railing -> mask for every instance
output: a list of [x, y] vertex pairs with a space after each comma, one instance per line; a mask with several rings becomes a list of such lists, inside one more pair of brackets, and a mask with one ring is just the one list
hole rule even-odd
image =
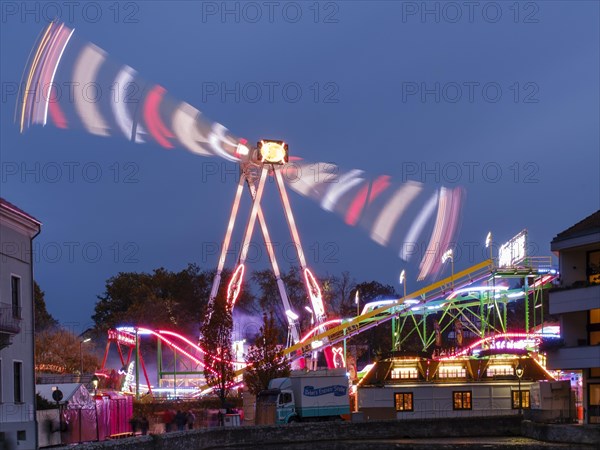
[[553, 269], [552, 256], [527, 256], [521, 261], [515, 264], [508, 266], [497, 266], [497, 260], [495, 260], [495, 264], [494, 269], [499, 272], [507, 272], [516, 271], [520, 273], [525, 270], [532, 270], [539, 271], [540, 269], [544, 269], [548, 270]]
[[20, 332], [21, 312], [21, 307], [13, 307], [7, 304], [1, 303], [0, 306], [0, 332], [15, 334]]

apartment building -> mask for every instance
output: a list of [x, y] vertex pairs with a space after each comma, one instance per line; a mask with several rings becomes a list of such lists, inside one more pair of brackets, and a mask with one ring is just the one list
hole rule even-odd
[[0, 197], [0, 448], [36, 449], [37, 445], [35, 410], [34, 345], [33, 259], [32, 246], [33, 239], [40, 233], [41, 223], [29, 214]]
[[583, 394], [582, 401], [585, 413], [585, 423], [600, 423], [600, 210], [556, 235], [551, 244], [551, 249], [559, 258], [560, 284], [549, 293], [549, 309], [551, 314], [560, 316], [561, 335], [563, 342], [562, 346], [548, 353], [547, 365], [549, 369], [572, 370], [581, 370]]

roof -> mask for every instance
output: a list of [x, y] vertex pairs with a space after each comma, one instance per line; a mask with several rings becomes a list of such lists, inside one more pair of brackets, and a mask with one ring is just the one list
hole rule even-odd
[[41, 222], [37, 219], [23, 210], [18, 207], [0, 196], [0, 208], [4, 208], [9, 210], [16, 214], [33, 222], [37, 224], [37, 225], [41, 225]]
[[600, 210], [599, 210], [572, 226], [563, 231], [555, 236], [552, 243], [565, 240], [588, 235], [600, 232]]
[[83, 395], [85, 397], [87, 392], [87, 397], [89, 397], [89, 393], [83, 384], [79, 383], [60, 383], [56, 384], [52, 383], [53, 384], [36, 384], [36, 392], [42, 397], [48, 401], [55, 402], [52, 396], [53, 388], [57, 388], [63, 393], [63, 397], [60, 403], [73, 402], [74, 398], [82, 389], [84, 390]]

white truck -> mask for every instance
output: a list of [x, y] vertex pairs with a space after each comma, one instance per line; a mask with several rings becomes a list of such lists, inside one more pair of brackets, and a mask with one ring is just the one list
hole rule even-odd
[[270, 381], [268, 389], [259, 393], [256, 400], [257, 410], [257, 424], [261, 423], [266, 424], [270, 423], [283, 424], [292, 422], [309, 421], [340, 420], [341, 416], [350, 414], [349, 387], [349, 381], [345, 368], [337, 369], [310, 371], [292, 371], [290, 377], [274, 379]]

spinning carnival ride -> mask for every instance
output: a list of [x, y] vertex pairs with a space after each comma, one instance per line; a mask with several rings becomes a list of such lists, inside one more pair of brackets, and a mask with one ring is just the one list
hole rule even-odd
[[[62, 129], [82, 128], [93, 135], [105, 137], [120, 136], [135, 144], [145, 143], [167, 149], [181, 147], [199, 156], [216, 157], [239, 164], [240, 176], [210, 298], [215, 300], [245, 184], [250, 192], [252, 205], [233, 275], [227, 286], [227, 300], [233, 309], [242, 286], [249, 243], [257, 220], [264, 238], [289, 326], [288, 353], [301, 357], [323, 348], [329, 368], [340, 364], [339, 351], [331, 346], [384, 320], [394, 320], [394, 330], [399, 331], [401, 318], [416, 317], [420, 308], [425, 318], [436, 299], [426, 297], [444, 286], [448, 292], [469, 285], [473, 280], [460, 280], [460, 274], [423, 289], [409, 298], [404, 297], [348, 320], [328, 318], [318, 282], [307, 266], [286, 187], [317, 202], [324, 210], [338, 214], [347, 225], [362, 228], [378, 244], [395, 250], [403, 261], [410, 261], [416, 254], [424, 255], [419, 264], [418, 280], [433, 279], [442, 268], [441, 254], [447, 250], [456, 234], [464, 195], [462, 188], [432, 188], [414, 181], [399, 183], [387, 175], [370, 178], [361, 170], [344, 171], [330, 163], [311, 163], [301, 159], [290, 161], [287, 144], [281, 141], [260, 140], [255, 148], [245, 139], [237, 137], [221, 124], [208, 120], [198, 109], [169, 95], [164, 87], [142, 79], [132, 67], [114, 62], [103, 49], [76, 37], [74, 30], [61, 23], [52, 22], [42, 31], [32, 51], [24, 72], [15, 117], [21, 132], [36, 124], [45, 125], [49, 122]], [[309, 301], [307, 306], [315, 316], [315, 327], [302, 335], [295, 313], [290, 305], [270, 240], [268, 227], [260, 204], [268, 174], [275, 178], [291, 235], [297, 250]], [[176, 351], [165, 331], [150, 331], [154, 336]], [[459, 302], [447, 298], [436, 306], [451, 311]], [[424, 348], [431, 344], [431, 336], [420, 322]], [[498, 301], [492, 294], [477, 304], [482, 308]], [[477, 269], [489, 274], [496, 270], [490, 261]], [[179, 345], [180, 354], [187, 355], [196, 356]], [[65, 85], [71, 88], [68, 96], [62, 90]], [[422, 251], [414, 252], [415, 244], [421, 244]], [[488, 329], [479, 322], [481, 333]], [[395, 338], [395, 346], [402, 343]]]

